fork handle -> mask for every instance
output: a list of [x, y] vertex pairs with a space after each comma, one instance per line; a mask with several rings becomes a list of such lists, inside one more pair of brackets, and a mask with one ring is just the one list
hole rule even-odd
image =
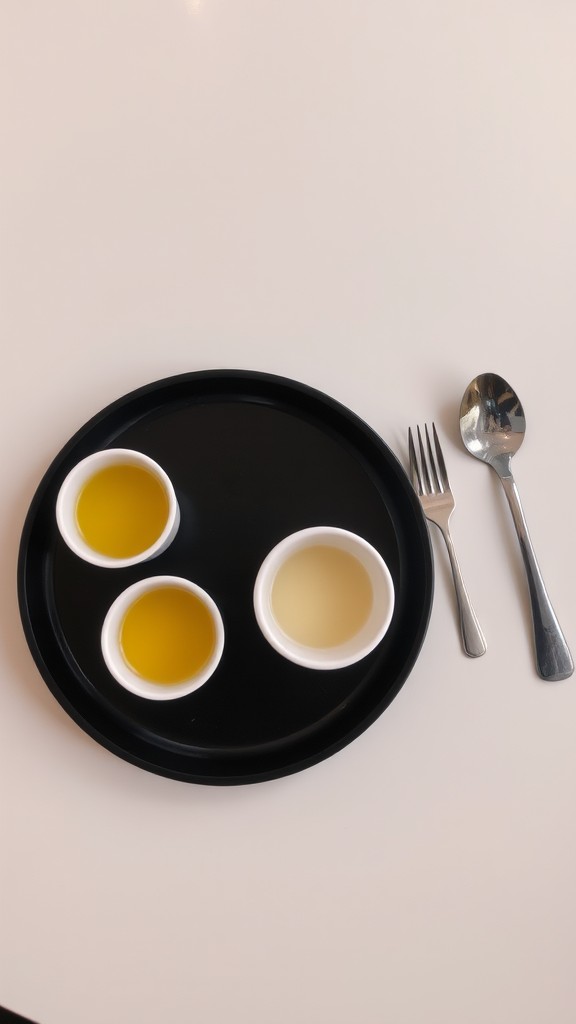
[[479, 657], [486, 652], [486, 642], [466, 589], [450, 533], [447, 528], [440, 527], [443, 536], [448, 550], [456, 594], [462, 640], [465, 652], [470, 657]]

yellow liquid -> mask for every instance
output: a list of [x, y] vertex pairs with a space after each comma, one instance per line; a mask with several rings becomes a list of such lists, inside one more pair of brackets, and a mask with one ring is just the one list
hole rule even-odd
[[130, 558], [146, 550], [159, 538], [166, 524], [169, 510], [168, 496], [161, 482], [146, 468], [129, 464], [120, 464], [107, 467], [98, 471], [86, 482], [79, 495], [76, 507], [76, 520], [80, 531], [87, 544], [95, 551], [105, 556], [119, 558]]
[[129, 608], [122, 622], [120, 633], [120, 643], [123, 655], [129, 667], [145, 680], [160, 684], [174, 684], [191, 678], [198, 674], [208, 661], [214, 650], [216, 639], [216, 632], [212, 616], [204, 603], [194, 594], [176, 586], [167, 585], [145, 593]]
[[293, 640], [310, 647], [333, 647], [344, 643], [355, 635], [366, 622], [372, 607], [373, 594], [370, 579], [366, 570], [355, 557], [336, 547], [316, 545], [299, 550], [281, 566], [275, 577], [271, 594], [272, 611], [281, 629]]

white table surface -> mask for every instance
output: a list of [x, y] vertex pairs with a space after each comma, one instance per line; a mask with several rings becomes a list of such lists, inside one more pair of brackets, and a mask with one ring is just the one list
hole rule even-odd
[[[349, 1024], [572, 1024], [576, 1018], [576, 680], [546, 685], [535, 674], [525, 580], [503, 493], [495, 476], [464, 453], [456, 417], [465, 386], [479, 371], [496, 371], [516, 385], [528, 416], [528, 435], [514, 468], [544, 577], [571, 647], [576, 648], [573, 430], [576, 234], [576, 7], [567, 2], [380, 0], [118, 0], [6, 1], [0, 9], [2, 125], [2, 404], [0, 809], [0, 1004], [44, 1024], [201, 1021], [205, 1024]], [[422, 654], [394, 703], [360, 738], [323, 763], [287, 778], [251, 786], [215, 788], [170, 781], [123, 762], [84, 734], [61, 709], [39, 676], [22, 633], [16, 601], [16, 557], [23, 519], [40, 477], [63, 444], [92, 414], [129, 390], [174, 373], [217, 367], [259, 369], [303, 381], [336, 398], [364, 418], [405, 461], [407, 425], [434, 419], [440, 428], [458, 507], [452, 525], [464, 573], [488, 642], [487, 656], [472, 662], [461, 653], [445, 550], [434, 539], [437, 573], [434, 608]]]

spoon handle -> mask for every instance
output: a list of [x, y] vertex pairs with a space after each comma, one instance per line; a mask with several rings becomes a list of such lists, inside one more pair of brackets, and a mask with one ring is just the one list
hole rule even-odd
[[530, 538], [516, 483], [510, 471], [502, 471], [498, 465], [493, 466], [500, 476], [510, 507], [520, 544], [529, 586], [534, 632], [537, 668], [539, 674], [544, 680], [555, 681], [565, 679], [572, 675], [574, 667], [569, 649], [549, 599]]

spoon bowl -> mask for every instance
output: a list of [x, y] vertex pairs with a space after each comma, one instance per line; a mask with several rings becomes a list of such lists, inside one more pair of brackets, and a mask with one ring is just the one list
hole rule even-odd
[[485, 373], [476, 377], [465, 390], [460, 409], [460, 427], [463, 443], [470, 454], [489, 465], [498, 473], [508, 500], [519, 540], [529, 586], [534, 633], [537, 670], [542, 678], [548, 680], [561, 680], [569, 677], [574, 669], [571, 655], [548, 596], [528, 531], [525, 517], [511, 467], [511, 459], [523, 443], [526, 427], [526, 420], [521, 402], [511, 386], [499, 374]]
[[483, 461], [491, 463], [495, 457], [512, 456], [518, 451], [524, 439], [526, 428], [526, 420], [521, 402], [509, 384], [501, 377], [493, 373], [486, 373], [478, 376], [469, 385], [463, 397], [460, 410], [460, 428], [463, 442], [470, 454]]

